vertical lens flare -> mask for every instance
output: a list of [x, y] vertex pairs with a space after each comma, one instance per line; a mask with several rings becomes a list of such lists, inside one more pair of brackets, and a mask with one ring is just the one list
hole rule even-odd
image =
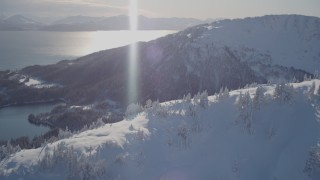
[[129, 14], [130, 22], [130, 30], [132, 31], [136, 31], [138, 28], [138, 5], [137, 0], [130, 0]]
[[134, 103], [137, 101], [138, 91], [138, 65], [137, 61], [138, 55], [138, 48], [136, 43], [132, 43], [130, 46], [129, 53], [129, 71], [128, 76], [129, 74], [128, 83], [128, 103]]
[[[138, 50], [137, 43], [132, 43], [130, 46], [129, 53], [129, 57], [128, 76], [129, 74], [128, 81], [129, 79], [128, 86], [128, 103], [132, 103], [137, 101], [138, 95], [138, 61], [137, 63], [138, 55]], [[129, 13], [130, 22], [130, 26], [131, 36], [135, 36], [136, 32], [138, 28], [138, 15], [137, 0], [130, 0]]]

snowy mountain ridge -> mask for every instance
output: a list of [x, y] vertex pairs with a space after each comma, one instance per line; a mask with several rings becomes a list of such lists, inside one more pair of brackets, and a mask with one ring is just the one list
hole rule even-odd
[[181, 39], [189, 40], [194, 48], [203, 48], [212, 44], [213, 43], [222, 46], [228, 46], [232, 50], [247, 49], [253, 49], [263, 54], [270, 56], [274, 64], [301, 69], [314, 74], [315, 70], [319, 71], [320, 63], [320, 18], [297, 15], [268, 15], [268, 16], [240, 19], [226, 20], [216, 21], [210, 24], [193, 27], [179, 33]]
[[[186, 29], [180, 32], [148, 42], [137, 43], [139, 51], [139, 81], [137, 86], [141, 90], [137, 101], [144, 102], [148, 99], [164, 101], [177, 99], [190, 92], [192, 94], [205, 90], [211, 95], [223, 88], [236, 89], [255, 82], [260, 83], [275, 82], [289, 82], [295, 79], [302, 82], [304, 75], [311, 76], [320, 66], [319, 61], [306, 56], [318, 57], [319, 49], [317, 45], [320, 41], [315, 38], [311, 41], [316, 44], [309, 44], [311, 49], [305, 53], [304, 46], [299, 34], [290, 34], [284, 28], [280, 31], [276, 31], [271, 28], [262, 28], [261, 22], [273, 21], [267, 16], [235, 20], [223, 20], [209, 24], [204, 24]], [[97, 52], [71, 61], [62, 61], [56, 64], [44, 66], [35, 66], [24, 68], [20, 72], [35, 79], [40, 79], [50, 83], [61, 84], [65, 88], [58, 98], [64, 98], [76, 103], [91, 103], [97, 100], [92, 94], [105, 98], [112, 97], [114, 101], [127, 105], [126, 88], [128, 80], [124, 73], [128, 68], [128, 59], [129, 45], [119, 48]], [[292, 15], [281, 15], [278, 19], [299, 19], [316, 24], [318, 18]], [[261, 29], [261, 34], [246, 32], [243, 28]], [[285, 27], [285, 21], [278, 21], [274, 23], [281, 27]], [[84, 94], [80, 99], [76, 94]], [[306, 57], [299, 60], [300, 54]], [[298, 50], [290, 48], [294, 45]], [[79, 93], [74, 93], [75, 87]], [[289, 43], [286, 39], [293, 40]], [[282, 47], [275, 48], [278, 44]], [[246, 42], [252, 40], [251, 44]], [[296, 67], [293, 61], [297, 62]], [[262, 45], [266, 47], [258, 48]], [[281, 57], [276, 56], [280, 53]]]
[[320, 79], [287, 85], [260, 85], [230, 92], [226, 91], [217, 95], [206, 98], [206, 93], [200, 94], [191, 99], [189, 95], [183, 99], [162, 103], [148, 101], [143, 112], [141, 106], [133, 105], [127, 113], [127, 118], [120, 122], [112, 124], [107, 124], [97, 128], [72, 135], [67, 135], [62, 139], [55, 142], [46, 144], [42, 148], [19, 151], [8, 156], [0, 162], [0, 176], [4, 179], [15, 179], [21, 177], [25, 179], [124, 179], [185, 179], [271, 179], [318, 179], [320, 175], [320, 157], [315, 155], [320, 152], [318, 143], [320, 135]]

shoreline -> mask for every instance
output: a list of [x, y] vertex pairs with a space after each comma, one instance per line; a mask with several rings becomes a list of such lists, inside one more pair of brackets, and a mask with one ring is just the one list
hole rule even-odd
[[54, 103], [66, 103], [67, 105], [67, 101], [61, 98], [62, 99], [55, 99], [44, 101], [37, 101], [29, 102], [19, 103], [15, 103], [4, 105], [0, 105], [0, 110], [4, 108], [13, 107], [23, 106], [28, 105], [37, 105], [41, 104]]

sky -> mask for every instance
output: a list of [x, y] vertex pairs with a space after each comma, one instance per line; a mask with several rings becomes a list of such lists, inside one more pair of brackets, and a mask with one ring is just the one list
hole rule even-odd
[[[139, 14], [151, 17], [183, 17], [203, 19], [210, 18], [238, 18], [258, 16], [273, 14], [300, 14], [320, 17], [320, 0], [138, 0]], [[110, 16], [124, 14], [128, 14], [128, 5], [130, 0], [0, 0], [0, 15], [11, 16], [9, 15], [20, 14], [29, 16], [44, 17], [60, 17], [80, 15], [91, 16]]]

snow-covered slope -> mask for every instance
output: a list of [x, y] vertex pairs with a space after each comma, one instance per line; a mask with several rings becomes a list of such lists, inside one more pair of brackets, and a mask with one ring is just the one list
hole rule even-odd
[[[319, 95], [313, 95], [319, 91], [320, 80], [315, 80], [292, 84], [292, 86], [261, 85], [259, 89], [262, 95], [257, 98], [257, 87], [251, 87], [209, 97], [207, 102], [204, 93], [197, 99], [190, 99], [178, 100], [160, 104], [154, 103], [137, 115], [130, 113], [126, 119], [117, 123], [104, 125], [96, 129], [88, 130], [46, 145], [42, 148], [21, 151], [11, 155], [0, 162], [0, 178], [5, 179], [16, 179], [20, 177], [24, 179], [77, 179], [81, 178], [96, 179], [241, 179], [246, 180], [251, 179], [268, 180], [281, 179], [320, 179], [320, 159], [317, 155], [320, 151], [318, 143], [320, 132], [319, 120], [320, 116]], [[312, 88], [313, 81], [316, 88]], [[310, 156], [310, 152], [317, 152]]]
[[[214, 43], [229, 47], [234, 50], [244, 54], [248, 51], [257, 51], [260, 53], [270, 56], [270, 60], [275, 64], [305, 70], [312, 73], [316, 70], [320, 71], [320, 19], [316, 17], [312, 17], [297, 15], [271, 15], [267, 16], [241, 19], [215, 21], [210, 24], [197, 26], [180, 33], [180, 35], [190, 39], [194, 47], [205, 47]], [[257, 59], [260, 57], [252, 57], [252, 59]]]

